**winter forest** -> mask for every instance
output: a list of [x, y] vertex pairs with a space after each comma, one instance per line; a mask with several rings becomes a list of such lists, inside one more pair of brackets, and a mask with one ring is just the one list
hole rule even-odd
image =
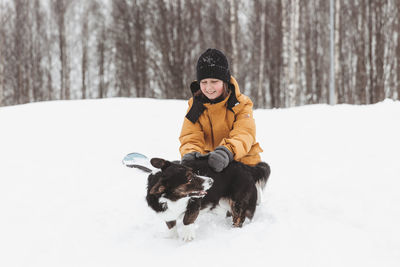
[[[150, 0], [0, 0], [0, 106], [13, 105], [38, 101], [119, 97], [142, 97], [176, 99], [185, 99], [190, 97], [189, 83], [195, 79], [195, 67], [198, 56], [207, 48], [212, 47], [222, 50], [229, 57], [232, 75], [236, 77], [243, 92], [251, 96], [257, 108], [276, 108], [318, 103], [328, 103], [330, 71], [330, 6], [328, 0], [252, 0]], [[335, 88], [336, 103], [363, 104], [375, 103], [387, 98], [400, 99], [400, 0], [335, 0], [334, 14]]]

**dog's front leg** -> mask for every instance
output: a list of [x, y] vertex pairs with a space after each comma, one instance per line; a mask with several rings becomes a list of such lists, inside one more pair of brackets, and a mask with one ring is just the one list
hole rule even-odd
[[176, 224], [176, 220], [172, 220], [174, 221], [170, 221], [166, 222], [166, 224], [169, 230], [169, 236], [167, 237], [171, 238], [175, 238], [179, 237], [177, 230]]
[[187, 207], [183, 220], [184, 227], [183, 230], [183, 235], [182, 239], [185, 241], [192, 241], [195, 237], [195, 232], [194, 223], [197, 218], [198, 215], [200, 210], [201, 200], [199, 199], [191, 199], [188, 204]]

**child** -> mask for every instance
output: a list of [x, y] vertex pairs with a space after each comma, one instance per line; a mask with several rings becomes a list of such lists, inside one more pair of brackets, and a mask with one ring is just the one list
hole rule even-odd
[[253, 103], [248, 97], [240, 93], [238, 84], [234, 77], [230, 75], [229, 67], [227, 59], [222, 52], [216, 49], [208, 49], [199, 58], [197, 64], [197, 81], [192, 82], [190, 86], [193, 97], [188, 100], [189, 108], [184, 120], [181, 132], [179, 139], [181, 144], [180, 151], [182, 158], [182, 162], [208, 155], [208, 164], [214, 171], [221, 172], [233, 159], [248, 165], [256, 165], [261, 161], [259, 153], [263, 151], [256, 141], [256, 128], [252, 109]]

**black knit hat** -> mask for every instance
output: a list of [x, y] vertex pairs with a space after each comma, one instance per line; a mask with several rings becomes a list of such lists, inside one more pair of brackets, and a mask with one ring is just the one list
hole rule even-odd
[[229, 83], [230, 79], [230, 74], [228, 61], [224, 54], [220, 50], [208, 48], [199, 58], [197, 64], [197, 80], [199, 83], [202, 79], [209, 78], [215, 78], [223, 81]]

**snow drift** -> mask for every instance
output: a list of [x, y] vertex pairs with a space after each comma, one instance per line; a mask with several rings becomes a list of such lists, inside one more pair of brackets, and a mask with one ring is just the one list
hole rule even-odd
[[127, 152], [141, 152], [150, 157], [161, 157], [172, 160], [180, 158], [178, 136], [187, 105], [185, 101], [141, 99], [108, 99], [98, 100], [48, 102], [0, 108], [0, 266], [161, 266], [290, 266], [400, 266], [400, 193], [400, 102], [388, 101], [368, 106], [339, 105], [335, 106], [317, 105], [279, 110], [255, 110], [258, 140], [263, 148], [262, 159], [270, 164], [272, 173], [264, 195], [264, 201], [258, 209], [252, 222], [234, 230], [223, 216], [207, 214], [197, 220], [197, 239], [190, 243], [165, 238], [166, 227], [145, 203], [146, 174], [123, 166], [121, 160]]

